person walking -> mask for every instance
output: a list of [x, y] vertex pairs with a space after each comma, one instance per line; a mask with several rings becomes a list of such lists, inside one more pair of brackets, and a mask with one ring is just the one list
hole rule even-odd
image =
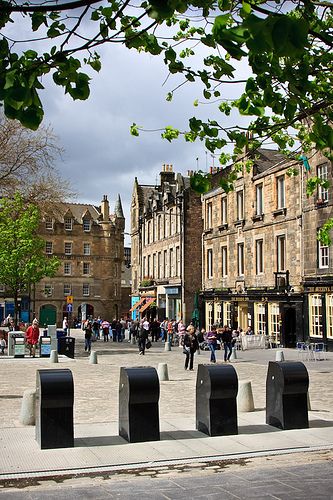
[[207, 342], [208, 347], [210, 351], [210, 362], [215, 363], [216, 363], [216, 357], [215, 352], [217, 348], [217, 338], [216, 325], [212, 325], [211, 330], [206, 333], [205, 338]]
[[66, 336], [67, 336], [68, 330], [68, 322], [67, 317], [65, 317], [63, 318], [62, 327], [63, 331]]
[[139, 330], [138, 342], [139, 354], [140, 355], [144, 355], [145, 353], [146, 343], [148, 339], [148, 337], [149, 329], [146, 328], [142, 325], [145, 323], [143, 323]]
[[39, 339], [39, 323], [37, 319], [36, 318], [32, 321], [32, 325], [28, 327], [25, 333], [26, 342], [29, 349], [29, 355], [33, 357], [35, 357], [36, 351], [36, 347], [38, 343]]
[[93, 333], [92, 328], [92, 324], [90, 320], [88, 320], [85, 324], [85, 351], [88, 351], [90, 354], [91, 348], [92, 337]]
[[230, 359], [232, 352], [232, 332], [230, 328], [226, 325], [225, 325], [221, 334], [221, 341], [223, 342], [224, 350], [224, 360], [225, 362], [230, 361]]
[[179, 342], [179, 346], [180, 348], [183, 344], [183, 340], [186, 332], [186, 327], [181, 318], [178, 323], [177, 327]]
[[6, 346], [6, 341], [3, 334], [2, 334], [0, 338], [0, 354], [4, 355], [5, 351], [4, 353]]
[[152, 342], [157, 342], [160, 336], [160, 323], [156, 317], [153, 322], [151, 324], [151, 330]]
[[192, 372], [193, 368], [194, 354], [199, 348], [199, 344], [195, 330], [194, 326], [190, 325], [184, 335], [182, 341], [183, 351], [185, 355], [185, 362], [184, 369], [186, 370], [189, 368]]

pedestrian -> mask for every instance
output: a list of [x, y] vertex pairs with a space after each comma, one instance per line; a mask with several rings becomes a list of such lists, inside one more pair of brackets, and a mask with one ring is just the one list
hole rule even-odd
[[100, 338], [100, 325], [97, 319], [98, 318], [94, 318], [92, 325], [92, 328], [94, 340], [99, 340]]
[[215, 363], [216, 363], [216, 357], [215, 352], [217, 348], [217, 340], [216, 325], [212, 325], [211, 330], [206, 333], [205, 338], [207, 342], [208, 347], [210, 351], [210, 362]]
[[151, 324], [151, 328], [152, 342], [157, 342], [160, 336], [160, 331], [161, 331], [160, 327], [160, 323], [156, 317], [153, 322]]
[[168, 321], [167, 327], [168, 341], [170, 345], [170, 347], [173, 343], [174, 330], [173, 325], [174, 322], [172, 318], [170, 321]]
[[28, 327], [25, 333], [26, 344], [27, 344], [29, 351], [29, 355], [33, 357], [35, 357], [36, 351], [36, 347], [38, 343], [39, 339], [39, 323], [37, 319], [36, 318], [32, 320], [32, 325]]
[[190, 325], [185, 332], [184, 337], [183, 335], [182, 341], [183, 351], [185, 355], [185, 362], [184, 369], [186, 370], [189, 368], [192, 372], [193, 368], [194, 354], [199, 348], [199, 344], [195, 330], [194, 326]]
[[67, 317], [65, 317], [63, 318], [62, 327], [63, 331], [66, 336], [67, 336], [68, 328], [68, 324]]
[[0, 340], [0, 354], [3, 354], [4, 356], [4, 352], [6, 347], [6, 341], [3, 334], [2, 333]]
[[109, 340], [110, 325], [109, 322], [105, 321], [103, 321], [101, 325], [102, 326], [102, 330], [103, 338], [104, 342], [108, 342]]
[[117, 320], [116, 321], [115, 317], [111, 323], [111, 329], [113, 342], [117, 342], [117, 336], [116, 332]]
[[124, 341], [125, 337], [125, 332], [127, 325], [127, 321], [122, 317], [120, 321], [121, 327], [121, 340], [120, 340], [121, 342]]
[[165, 320], [161, 322], [160, 326], [161, 334], [161, 338], [162, 342], [166, 342], [167, 336], [167, 326], [168, 322], [166, 318]]
[[117, 337], [117, 341], [120, 342], [124, 341], [123, 340], [122, 333], [123, 328], [121, 323], [118, 319], [116, 322], [116, 331], [115, 333]]
[[85, 329], [85, 351], [91, 352], [91, 344], [93, 331], [92, 330], [92, 322], [89, 320], [87, 320], [85, 324], [84, 331]]
[[221, 341], [223, 342], [224, 350], [224, 360], [225, 362], [230, 361], [230, 359], [232, 352], [232, 332], [229, 327], [225, 325], [222, 332], [221, 337]]
[[183, 344], [183, 339], [185, 335], [186, 331], [186, 327], [181, 318], [178, 323], [177, 327], [179, 342], [179, 346], [180, 348]]
[[146, 343], [148, 339], [148, 335], [149, 331], [150, 330], [146, 329], [143, 325], [140, 327], [138, 341], [139, 355], [144, 355], [145, 353]]

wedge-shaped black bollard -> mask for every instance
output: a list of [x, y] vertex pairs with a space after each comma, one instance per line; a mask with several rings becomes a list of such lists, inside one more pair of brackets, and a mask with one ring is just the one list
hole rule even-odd
[[304, 364], [300, 362], [269, 362], [266, 383], [266, 423], [272, 426], [285, 430], [307, 428], [309, 427], [307, 401], [307, 395], [309, 383], [309, 379], [307, 370]]
[[237, 405], [236, 400], [238, 389], [238, 379], [236, 371], [232, 365], [207, 365], [199, 364], [198, 369], [196, 387], [196, 429], [210, 436], [234, 435], [238, 434], [237, 415]]
[[44, 369], [37, 370], [36, 391], [36, 424], [36, 440], [42, 449], [66, 448], [74, 446], [74, 430], [73, 417], [74, 387], [72, 373], [69, 369]]
[[151, 367], [137, 367], [129, 368], [121, 367], [120, 371], [119, 394], [119, 435], [131, 443], [138, 442], [155, 441], [160, 440], [159, 415], [159, 410], [158, 406], [160, 390], [158, 375], [156, 369]]

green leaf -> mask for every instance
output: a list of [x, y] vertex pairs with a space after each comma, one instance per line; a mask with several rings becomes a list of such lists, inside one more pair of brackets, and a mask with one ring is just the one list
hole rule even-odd
[[138, 125], [134, 123], [133, 123], [130, 128], [130, 131], [131, 135], [135, 136], [139, 136], [139, 134]]
[[47, 27], [47, 23], [46, 14], [41, 12], [35, 12], [31, 14], [31, 18], [32, 28], [33, 31], [37, 31], [39, 27], [43, 24]]

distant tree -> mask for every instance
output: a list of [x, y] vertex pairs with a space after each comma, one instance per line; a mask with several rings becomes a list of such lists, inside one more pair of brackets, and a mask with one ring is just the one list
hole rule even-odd
[[67, 199], [75, 196], [70, 187], [68, 182], [61, 178], [54, 167], [55, 160], [60, 158], [62, 151], [50, 127], [41, 126], [37, 131], [28, 130], [16, 120], [10, 120], [0, 115], [0, 196], [9, 197], [18, 191], [27, 201], [37, 203], [43, 212], [54, 210], [57, 205]]
[[39, 208], [31, 202], [27, 204], [20, 194], [14, 194], [12, 198], [4, 198], [0, 199], [0, 283], [5, 286], [7, 296], [13, 297], [14, 301], [14, 321], [16, 326], [18, 322], [18, 300], [24, 293], [27, 294], [31, 286], [47, 276], [52, 277], [54, 276], [60, 264], [59, 259], [53, 256], [49, 257], [45, 254], [45, 242], [42, 238], [38, 236], [38, 230], [41, 218]]

